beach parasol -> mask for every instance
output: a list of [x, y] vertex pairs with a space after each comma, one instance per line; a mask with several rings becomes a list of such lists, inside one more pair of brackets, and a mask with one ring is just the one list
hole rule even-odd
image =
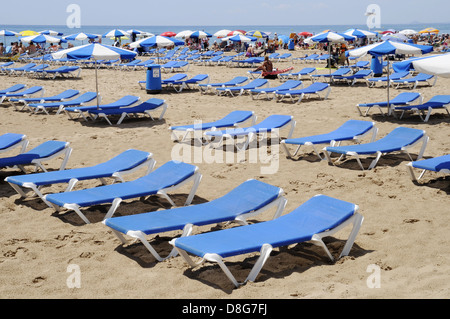
[[350, 35], [342, 34], [344, 33], [329, 32], [325, 32], [309, 38], [308, 37], [309, 41], [321, 43], [328, 43], [328, 55], [329, 53], [328, 61], [330, 84], [331, 82], [331, 47], [330, 43], [342, 43], [348, 41], [352, 41], [356, 39], [356, 37]]
[[171, 31], [168, 31], [161, 33], [160, 36], [169, 37], [175, 37], [176, 35], [176, 33]]
[[129, 36], [131, 35], [127, 32], [123, 30], [118, 29], [114, 29], [107, 32], [102, 35], [103, 38], [118, 37], [118, 38], [124, 36]]
[[43, 30], [45, 31], [41, 31], [37, 33], [47, 35], [54, 36], [61, 36], [64, 34], [62, 33], [57, 31], [51, 30]]
[[26, 30], [19, 32], [20, 36], [26, 36], [39, 35], [39, 33], [35, 31], [29, 30]]
[[261, 31], [255, 30], [251, 30], [253, 31], [249, 31], [244, 34], [247, 36], [252, 36], [258, 38], [267, 38], [270, 36], [266, 33]]
[[412, 29], [405, 29], [398, 32], [401, 34], [403, 34], [408, 36], [409, 35], [413, 35], [418, 34], [418, 32]]
[[350, 29], [346, 31], [345, 30], [344, 34], [354, 36], [358, 38], [372, 38], [377, 37], [377, 33], [375, 32], [365, 30], [357, 29]]
[[[161, 47], [184, 45], [184, 42], [178, 39], [161, 36], [154, 36], [152, 37], [146, 38], [133, 42], [129, 44], [130, 48], [144, 47]], [[159, 62], [159, 54], [158, 56], [158, 64]]]
[[238, 34], [236, 35], [224, 38], [222, 38], [222, 41], [229, 41], [227, 40], [234, 42], [248, 42], [255, 41], [258, 39], [255, 37], [248, 36], [244, 35]]
[[[418, 45], [407, 43], [403, 43], [391, 41], [385, 41], [377, 43], [351, 50], [348, 53], [349, 56], [356, 57], [361, 57], [369, 54], [375, 57], [381, 57], [385, 55], [400, 54], [410, 54], [408, 55], [425, 54], [430, 52], [433, 50], [433, 46]], [[389, 81], [389, 65], [390, 61], [387, 58], [388, 64], [387, 83], [387, 105], [390, 115], [389, 104], [389, 89], [390, 85]]]
[[304, 32], [299, 32], [298, 35], [304, 37], [309, 37], [313, 36], [313, 34], [309, 32], [303, 31]]
[[419, 34], [426, 34], [435, 33], [435, 34], [439, 33], [439, 30], [431, 27], [429, 28], [424, 29], [420, 31], [419, 30]]
[[194, 38], [199, 39], [203, 38], [212, 37], [212, 34], [209, 33], [204, 31], [195, 31], [188, 35], [189, 38]]
[[189, 37], [189, 35], [194, 31], [188, 30], [184, 30], [180, 32], [175, 35], [175, 38], [181, 38], [183, 39]]
[[228, 33], [232, 32], [232, 31], [227, 29], [223, 29], [221, 30], [220, 30], [213, 34], [214, 36], [218, 38], [222, 38], [227, 37]]
[[81, 32], [81, 33], [74, 34], [63, 37], [64, 38], [62, 39], [74, 41], [72, 40], [83, 41], [89, 39], [95, 39], [101, 37], [98, 35], [94, 34], [90, 34]]
[[37, 35], [20, 37], [22, 38], [18, 39], [22, 42], [28, 43], [32, 42], [41, 44], [46, 43], [56, 43], [65, 42], [65, 40], [51, 36], [47, 35], [39, 34]]
[[235, 31], [230, 31], [227, 35], [228, 37], [236, 35], [245, 35], [246, 31], [242, 30], [233, 30]]
[[409, 41], [409, 39], [406, 35], [399, 33], [396, 33], [392, 34], [386, 34], [380, 39], [383, 41], [387, 41], [387, 40], [399, 42], [405, 42]]
[[391, 29], [387, 29], [389, 30], [382, 31], [381, 34], [384, 34], [395, 33], [395, 30]]
[[4, 38], [5, 46], [6, 44], [6, 37], [9, 36], [17, 36], [20, 34], [18, 33], [13, 31], [2, 29], [4, 30], [0, 30], [0, 36], [3, 36]]
[[[57, 59], [66, 58], [79, 60], [92, 59], [96, 61], [106, 59], [104, 60], [121, 59], [133, 59], [137, 54], [136, 52], [107, 45], [96, 43], [88, 44], [68, 49], [59, 51], [52, 53], [52, 58]], [[98, 90], [98, 77], [97, 73], [98, 63], [95, 63], [96, 90], [97, 96], [97, 108], [99, 107]]]
[[443, 77], [450, 78], [450, 53], [442, 54], [429, 56], [421, 58], [413, 59], [411, 62], [412, 66], [416, 71], [424, 73]]

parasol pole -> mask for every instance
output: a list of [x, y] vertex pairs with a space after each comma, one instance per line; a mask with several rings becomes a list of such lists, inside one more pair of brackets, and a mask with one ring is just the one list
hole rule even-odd
[[389, 97], [390, 99], [390, 91], [389, 93], [390, 85], [390, 62], [389, 55], [387, 55], [387, 101], [388, 115], [392, 114], [391, 113]]
[[94, 58], [95, 68], [96, 87], [96, 96], [97, 110], [99, 110], [99, 103], [98, 86], [98, 77], [97, 68], [98, 66], [97, 59]]
[[329, 82], [331, 86], [331, 42], [329, 42], [328, 45], [329, 63], [328, 62], [329, 70]]

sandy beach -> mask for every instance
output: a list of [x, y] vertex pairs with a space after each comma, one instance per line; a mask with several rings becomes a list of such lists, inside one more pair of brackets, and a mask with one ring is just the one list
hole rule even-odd
[[[225, 299], [362, 298], [367, 299], [446, 298], [450, 296], [448, 235], [450, 192], [449, 177], [427, 173], [418, 185], [412, 182], [406, 168], [409, 158], [404, 154], [395, 153], [382, 156], [375, 169], [362, 171], [353, 157], [336, 166], [317, 159], [310, 148], [304, 148], [300, 158], [289, 159], [280, 147], [278, 168], [274, 174], [261, 174], [262, 163], [251, 163], [248, 158], [238, 163], [196, 163], [203, 177], [193, 200], [195, 204], [218, 198], [248, 179], [254, 178], [282, 188], [288, 201], [284, 213], [290, 212], [316, 194], [323, 194], [357, 204], [365, 220], [349, 255], [332, 264], [320, 247], [305, 243], [274, 250], [256, 280], [236, 289], [217, 265], [207, 263], [193, 271], [180, 256], [158, 263], [140, 242], [123, 245], [107, 226], [101, 222], [109, 206], [95, 206], [84, 210], [92, 223], [86, 225], [74, 212], [57, 213], [37, 198], [22, 199], [4, 180], [7, 176], [21, 174], [17, 169], [1, 169], [0, 174], [0, 221], [3, 226], [0, 235], [0, 299], [76, 298]], [[293, 138], [330, 132], [351, 119], [374, 121], [379, 130], [377, 140], [399, 126], [425, 130], [430, 139], [424, 154], [428, 158], [450, 153], [449, 134], [449, 117], [442, 111], [435, 111], [427, 124], [417, 116], [406, 116], [402, 119], [384, 117], [375, 109], [366, 117], [361, 117], [355, 107], [358, 103], [384, 101], [387, 95], [385, 87], [368, 88], [364, 81], [351, 86], [345, 84], [333, 85], [327, 101], [313, 97], [295, 105], [288, 101], [254, 100], [248, 95], [231, 97], [212, 94], [200, 94], [198, 90], [187, 90], [177, 93], [172, 89], [163, 90], [160, 94], [150, 95], [139, 87], [138, 81], [146, 79], [146, 70], [125, 71], [102, 68], [97, 72], [102, 103], [110, 103], [126, 95], [137, 95], [144, 101], [153, 97], [167, 100], [168, 108], [163, 120], [127, 119], [120, 125], [109, 125], [104, 121], [69, 120], [66, 114], [33, 114], [28, 111], [17, 111], [8, 102], [0, 106], [1, 118], [0, 135], [9, 132], [26, 134], [30, 142], [28, 149], [48, 140], [68, 141], [73, 150], [66, 168], [90, 166], [103, 162], [128, 149], [133, 148], [153, 153], [157, 168], [172, 158], [173, 142], [168, 128], [173, 125], [192, 124], [197, 120], [208, 122], [221, 118], [233, 110], [252, 110], [258, 116], [257, 122], [272, 114], [292, 115], [296, 122]], [[95, 91], [94, 68], [83, 68], [80, 79], [47, 80], [1, 75], [1, 90], [17, 83], [43, 86], [47, 97], [67, 89], [77, 89], [82, 92]], [[223, 82], [240, 75], [247, 76], [250, 68], [190, 64], [188, 77], [203, 73], [209, 74], [210, 82]], [[170, 208], [168, 201], [155, 195], [144, 200], [128, 200], [120, 205], [115, 216], [129, 215]], [[227, 264], [238, 280], [244, 281], [259, 254], [250, 254], [227, 259]], [[433, 87], [421, 85], [413, 91], [422, 93], [425, 102], [436, 94], [449, 94], [450, 79], [439, 78]], [[345, 242], [349, 228], [325, 240], [332, 254], [337, 257]], [[171, 246], [166, 242], [181, 232], [169, 232], [158, 235], [153, 242], [161, 254], [169, 253]], [[81, 277], [79, 289], [67, 286], [69, 264], [79, 266]], [[295, 72], [306, 66], [324, 67], [324, 63], [310, 63], [274, 62], [274, 66], [281, 69], [293, 66]], [[170, 194], [178, 206], [183, 204], [190, 189], [190, 183]], [[231, 224], [194, 227], [194, 234], [237, 226]], [[64, 184], [43, 188], [44, 193], [62, 192]], [[62, 159], [55, 159], [45, 164], [50, 171], [59, 167]], [[271, 210], [250, 220], [256, 222], [271, 219]], [[100, 181], [84, 181], [76, 189], [98, 186]], [[145, 171], [141, 170], [125, 177], [130, 181], [143, 175]], [[379, 270], [379, 286], [373, 287], [374, 268]], [[391, 88], [390, 97], [412, 90]], [[304, 56], [305, 51], [278, 51], [291, 52], [294, 57]], [[420, 147], [410, 150], [414, 159]], [[270, 79], [270, 87], [282, 82]], [[16, 149], [0, 156], [16, 155]], [[163, 73], [163, 80], [173, 73]]]

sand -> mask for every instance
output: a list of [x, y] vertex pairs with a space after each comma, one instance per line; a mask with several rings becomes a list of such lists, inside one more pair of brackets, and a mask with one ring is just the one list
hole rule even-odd
[[[221, 196], [246, 180], [254, 178], [282, 188], [288, 201], [284, 213], [288, 213], [316, 194], [324, 194], [357, 204], [365, 220], [350, 254], [332, 264], [320, 247], [305, 243], [274, 250], [256, 280], [236, 289], [216, 264], [206, 264], [192, 271], [180, 256], [158, 263], [139, 242], [123, 245], [107, 226], [101, 223], [108, 206], [96, 206], [85, 211], [92, 224], [85, 224], [74, 212], [57, 213], [37, 198], [22, 199], [4, 180], [7, 176], [21, 173], [14, 169], [1, 169], [0, 174], [0, 219], [2, 226], [0, 237], [0, 296], [5, 299], [28, 298], [127, 298], [224, 299], [368, 298], [449, 298], [449, 248], [448, 235], [450, 192], [449, 177], [432, 174], [425, 175], [420, 184], [413, 184], [405, 167], [410, 160], [405, 154], [390, 154], [382, 157], [375, 169], [362, 171], [353, 158], [335, 166], [318, 160], [309, 148], [305, 148], [298, 159], [289, 159], [280, 148], [276, 173], [262, 173], [263, 162], [251, 163], [248, 157], [240, 163], [195, 163], [203, 176], [193, 203], [201, 203]], [[105, 161], [130, 147], [153, 153], [157, 167], [172, 159], [172, 150], [177, 144], [171, 138], [168, 126], [192, 123], [196, 120], [213, 121], [235, 110], [254, 110], [260, 121], [270, 114], [291, 114], [297, 123], [292, 137], [298, 137], [329, 132], [350, 119], [374, 121], [379, 130], [378, 139], [400, 125], [425, 130], [431, 139], [424, 153], [425, 159], [449, 153], [449, 117], [437, 110], [428, 123], [424, 123], [416, 116], [397, 119], [381, 116], [375, 109], [366, 117], [361, 117], [355, 107], [357, 103], [386, 100], [386, 88], [368, 88], [364, 82], [354, 86], [334, 85], [327, 101], [311, 98], [298, 104], [253, 99], [247, 95], [233, 97], [210, 94], [202, 95], [195, 89], [177, 93], [170, 89], [156, 95], [149, 95], [136, 83], [146, 78], [146, 70], [130, 71], [102, 69], [98, 72], [99, 90], [106, 104], [126, 95], [138, 95], [143, 100], [154, 97], [167, 100], [168, 109], [163, 120], [127, 119], [119, 126], [100, 121], [69, 120], [66, 114], [32, 114], [27, 111], [17, 111], [7, 103], [1, 104], [1, 133], [14, 132], [26, 134], [30, 141], [29, 148], [51, 139], [70, 142], [73, 151], [66, 168], [89, 166]], [[1, 76], [2, 89], [16, 83], [45, 86], [45, 95], [55, 95], [65, 89], [76, 88], [83, 92], [95, 90], [94, 69], [84, 68], [80, 79], [42, 80], [25, 77]], [[141, 200], [126, 200], [118, 209], [115, 216], [131, 215], [171, 207], [165, 199], [154, 196]], [[218, 66], [191, 65], [187, 73], [190, 77], [200, 73], [209, 73], [211, 83], [225, 81], [239, 75], [247, 75], [249, 68]], [[239, 281], [245, 279], [258, 254], [229, 258], [229, 267]], [[416, 89], [427, 100], [437, 94], [448, 94], [450, 80], [440, 78], [434, 87], [421, 86]], [[326, 240], [333, 255], [338, 256], [348, 234], [348, 228]], [[154, 241], [156, 249], [164, 255], [172, 247], [166, 242], [180, 233], [171, 232], [158, 235]], [[296, 71], [306, 66], [323, 67], [323, 64], [307, 64], [275, 61], [275, 67], [282, 69], [293, 65]], [[176, 204], [182, 205], [190, 189], [189, 184], [172, 193]], [[230, 224], [194, 228], [195, 233], [234, 227]], [[64, 191], [63, 184], [44, 188], [45, 193]], [[46, 163], [48, 170], [59, 168], [60, 158]], [[271, 219], [271, 211], [250, 220], [256, 222]], [[99, 181], [81, 182], [78, 188], [99, 186]], [[80, 271], [79, 286], [74, 286], [74, 269]], [[143, 169], [126, 177], [128, 181], [144, 174]], [[391, 89], [391, 97], [409, 89]], [[411, 149], [412, 157], [418, 156], [419, 146]], [[304, 52], [294, 51], [293, 56], [303, 56]], [[271, 86], [279, 84], [279, 80], [270, 80]], [[15, 155], [15, 150], [2, 156]], [[172, 74], [162, 74], [165, 79]]]

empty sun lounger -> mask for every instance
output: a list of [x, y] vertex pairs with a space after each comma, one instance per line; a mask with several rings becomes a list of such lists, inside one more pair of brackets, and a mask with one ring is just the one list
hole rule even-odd
[[323, 78], [331, 78], [343, 76], [348, 75], [351, 73], [351, 69], [349, 68], [340, 68], [330, 74], [331, 73], [315, 74], [311, 75], [311, 78], [313, 81], [322, 79]]
[[[180, 71], [187, 72], [189, 69], [190, 65], [188, 61], [169, 61], [169, 62], [163, 65], [161, 65], [161, 70], [167, 72], [171, 72]], [[176, 62], [172, 64], [171, 62]]]
[[263, 212], [273, 207], [277, 208], [273, 217], [276, 218], [280, 216], [285, 206], [286, 200], [283, 196], [283, 190], [279, 188], [253, 179], [245, 182], [221, 197], [205, 203], [195, 205], [133, 215], [110, 218], [103, 221], [106, 226], [110, 227], [113, 231], [124, 244], [126, 243], [124, 235], [140, 240], [153, 256], [156, 260], [161, 261], [177, 255], [175, 248], [169, 253], [167, 257], [161, 257], [146, 238], [146, 236], [169, 231], [182, 230], [182, 237], [189, 236], [192, 232], [194, 226], [201, 226], [214, 224], [224, 222], [236, 221], [239, 225], [247, 225], [247, 219]]
[[299, 87], [303, 88], [303, 84], [302, 81], [298, 80], [287, 80], [287, 81], [278, 86], [274, 87], [260, 88], [250, 90], [249, 93], [251, 95], [252, 99], [256, 99], [260, 96], [258, 95], [264, 94], [268, 100], [270, 99], [269, 94], [272, 93], [279, 91], [289, 90], [296, 89]]
[[[394, 107], [400, 106], [404, 106], [409, 105], [415, 101], [419, 101], [419, 104], [422, 103], [422, 97], [420, 93], [412, 92], [402, 92], [388, 102], [389, 101], [375, 102], [357, 104], [357, 110], [361, 116], [367, 116], [370, 110], [374, 107], [378, 108], [380, 112], [384, 115], [382, 108], [388, 108], [387, 113], [388, 115], [392, 114], [396, 115], [392, 111]], [[362, 113], [361, 108], [367, 108], [365, 114]]]
[[18, 105], [13, 104], [17, 111], [18, 110], [23, 109], [29, 105], [31, 103], [35, 103], [56, 102], [65, 101], [79, 94], [79, 91], [77, 90], [68, 89], [58, 94], [53, 96], [43, 97], [18, 98], [12, 98], [11, 97], [10, 102], [19, 103], [23, 103], [22, 108], [19, 108]]
[[[294, 104], [295, 102], [300, 103], [304, 97], [307, 97], [312, 94], [317, 95], [321, 98], [322, 96], [322, 92], [326, 92], [323, 97], [323, 100], [327, 99], [331, 91], [331, 87], [330, 87], [329, 83], [315, 82], [305, 88], [301, 89], [281, 90], [275, 92], [275, 98], [277, 102], [282, 101], [285, 97], [289, 97]], [[299, 97], [297, 101], [295, 101], [295, 97]]]
[[[95, 179], [99, 179], [103, 185], [107, 185], [105, 178], [112, 178], [116, 181], [124, 182], [124, 176], [147, 166], [146, 175], [152, 170], [155, 164], [151, 153], [141, 151], [132, 149], [125, 151], [105, 162], [93, 166], [41, 173], [14, 176], [10, 176], [5, 179], [10, 185], [20, 196], [24, 198], [28, 196], [26, 192], [30, 190], [44, 200], [41, 188], [45, 186], [63, 183], [67, 183], [68, 185], [64, 192], [72, 191], [77, 183], [80, 181]], [[51, 207], [49, 203], [45, 202]]]
[[290, 125], [290, 129], [287, 138], [290, 138], [295, 128], [295, 122], [292, 116], [286, 115], [271, 115], [262, 121], [249, 127], [229, 129], [219, 131], [219, 130], [205, 132], [205, 137], [211, 141], [210, 147], [221, 147], [225, 139], [233, 139], [239, 137], [243, 137], [245, 140], [242, 147], [240, 147], [235, 143], [236, 148], [240, 151], [247, 149], [250, 144], [250, 142], [260, 134], [264, 135], [281, 129], [289, 125]]
[[[363, 216], [359, 213], [357, 205], [324, 195], [316, 195], [291, 212], [273, 220], [222, 230], [173, 239], [170, 242], [191, 267], [197, 267], [206, 261], [218, 264], [232, 283], [237, 287], [248, 281], [255, 281], [273, 249], [310, 241], [324, 249], [331, 261], [335, 260], [322, 239], [333, 235], [348, 225], [354, 225], [338, 258], [348, 255], [353, 245], [363, 221]], [[261, 254], [246, 279], [242, 284], [238, 282], [224, 262], [224, 258], [257, 252]], [[201, 258], [200, 262], [194, 262], [190, 254]]]
[[46, 141], [32, 149], [15, 156], [10, 157], [0, 158], [0, 168], [13, 167], [17, 167], [25, 173], [28, 173], [23, 166], [30, 165], [34, 165], [36, 171], [40, 168], [45, 172], [47, 171], [42, 163], [57, 157], [61, 155], [64, 157], [62, 164], [59, 169], [63, 170], [65, 167], [71, 152], [71, 149], [68, 142], [55, 141]]
[[15, 148], [20, 146], [21, 148], [20, 153], [23, 153], [28, 145], [28, 141], [27, 136], [23, 134], [11, 133], [5, 133], [1, 135], [0, 136], [0, 153], [3, 153], [11, 150]]
[[38, 64], [34, 63], [29, 63], [25, 65], [20, 67], [10, 68], [6, 68], [4, 69], [7, 74], [10, 75], [21, 75], [25, 74], [26, 71], [36, 66]]
[[[417, 161], [413, 161], [407, 164], [407, 169], [409, 173], [411, 178], [414, 182], [418, 182], [423, 176], [427, 172], [434, 172], [444, 174], [450, 174], [450, 154], [440, 156], [433, 158], [425, 159]], [[414, 169], [421, 169], [422, 171], [417, 179], [414, 173]]]
[[393, 81], [407, 78], [410, 74], [408, 71], [400, 72], [398, 72], [390, 74], [389, 77], [389, 84], [387, 76], [381, 77], [377, 77], [366, 79], [368, 87], [374, 87], [378, 84], [381, 83], [385, 83], [389, 86]]
[[209, 75], [207, 74], [200, 74], [188, 79], [183, 79], [178, 81], [174, 81], [169, 83], [168, 84], [169, 87], [173, 87], [176, 92], [180, 92], [184, 89], [190, 89], [194, 86], [206, 80], [206, 84], [209, 83]]
[[42, 111], [49, 115], [48, 110], [57, 109], [56, 114], [59, 114], [65, 107], [76, 106], [82, 106], [98, 98], [100, 101], [100, 94], [97, 98], [97, 92], [87, 92], [71, 100], [64, 101], [60, 102], [36, 103], [32, 103], [28, 105], [29, 109], [35, 113]]
[[247, 81], [248, 81], [248, 77], [240, 76], [238, 76], [226, 82], [206, 83], [208, 84], [204, 83], [199, 84], [200, 93], [207, 93], [208, 89], [213, 89], [221, 87], [229, 87], [234, 86], [241, 85]]
[[98, 109], [90, 110], [88, 111], [90, 116], [94, 119], [98, 117], [103, 118], [111, 125], [112, 124], [109, 117], [119, 116], [119, 119], [116, 124], [120, 125], [125, 118], [132, 116], [136, 117], [140, 114], [148, 115], [152, 120], [155, 120], [151, 113], [161, 110], [160, 116], [157, 118], [160, 120], [162, 119], [167, 109], [167, 104], [165, 100], [156, 98], [150, 98], [150, 99], [137, 105], [129, 107], [110, 108], [97, 110]]
[[42, 75], [43, 77], [55, 79], [57, 77], [68, 77], [77, 78], [80, 76], [81, 70], [82, 70], [80, 66], [62, 66], [55, 69], [49, 69], [39, 70], [35, 72]]
[[339, 76], [333, 77], [333, 81], [336, 82], [342, 81], [345, 82], [351, 86], [352, 86], [359, 80], [365, 80], [374, 74], [372, 70], [368, 70], [362, 69], [351, 75], [345, 76]]
[[221, 94], [226, 95], [228, 92], [231, 96], [235, 96], [234, 95], [233, 93], [237, 93], [239, 97], [240, 96], [246, 92], [250, 91], [250, 90], [262, 87], [265, 85], [267, 86], [268, 84], [268, 80], [266, 79], [256, 79], [244, 85], [240, 86], [220, 87], [216, 88], [216, 94], [220, 96]]
[[318, 74], [316, 72], [316, 68], [314, 67], [308, 67], [300, 70], [300, 71], [288, 73], [279, 74], [278, 77], [279, 77], [281, 81], [286, 81], [290, 79], [295, 79], [300, 80], [304, 79], [305, 76], [308, 76], [308, 78], [312, 78], [310, 76], [314, 74]]
[[[179, 74], [175, 74], [170, 77], [166, 79], [162, 79], [161, 81], [161, 85], [164, 86], [166, 86], [172, 83], [181, 81], [187, 79], [187, 74], [181, 73], [177, 73]], [[146, 81], [140, 81], [138, 82], [142, 90], [146, 88]]]
[[405, 86], [411, 89], [416, 89], [416, 88], [419, 84], [420, 83], [425, 83], [429, 85], [430, 86], [434, 86], [437, 80], [437, 76], [432, 75], [423, 73], [420, 73], [416, 75], [416, 76], [404, 79], [396, 80], [391, 80], [392, 85], [393, 84], [398, 84], [394, 87], [398, 89], [398, 88], [402, 86]]
[[361, 169], [365, 170], [360, 160], [360, 155], [375, 155], [375, 159], [371, 163], [368, 168], [369, 170], [375, 167], [382, 155], [394, 152], [405, 152], [412, 161], [411, 156], [407, 150], [419, 143], [422, 143], [420, 151], [417, 157], [417, 160], [421, 159], [427, 145], [429, 139], [424, 130], [422, 130], [404, 127], [397, 127], [384, 137], [376, 141], [364, 144], [341, 146], [330, 146], [323, 149], [329, 163], [333, 163], [330, 156], [330, 153], [334, 153], [341, 154], [345, 156], [355, 156], [358, 163]]
[[447, 107], [450, 103], [450, 95], [436, 95], [426, 102], [422, 104], [415, 105], [397, 106], [394, 107], [394, 111], [401, 111], [400, 119], [402, 118], [405, 112], [417, 113], [424, 122], [428, 122], [429, 119], [433, 110], [442, 109], [446, 111], [450, 117], [450, 113]]
[[[374, 122], [355, 120], [349, 120], [333, 131], [323, 134], [316, 135], [297, 138], [293, 138], [282, 140], [281, 144], [288, 156], [292, 158], [298, 154], [300, 147], [304, 145], [311, 146], [316, 154], [321, 160], [324, 159], [316, 148], [316, 145], [323, 144], [328, 144], [331, 146], [339, 145], [343, 141], [351, 141], [359, 143], [361, 138], [370, 133], [372, 133], [371, 142], [375, 140], [377, 132]], [[297, 147], [296, 151], [291, 155], [287, 145], [296, 145]]]
[[121, 183], [61, 193], [44, 195], [44, 200], [49, 203], [59, 212], [62, 208], [69, 210], [73, 210], [85, 223], [90, 223], [89, 219], [80, 210], [93, 205], [112, 204], [104, 219], [111, 218], [123, 200], [133, 199], [147, 196], [156, 195], [162, 196], [169, 201], [172, 206], [176, 206], [167, 193], [179, 188], [192, 181], [193, 185], [184, 205], [189, 205], [194, 197], [196, 190], [201, 179], [201, 175], [196, 166], [181, 162], [169, 161], [146, 175], [135, 180]]
[[128, 107], [133, 105], [137, 103], [141, 98], [136, 96], [131, 95], [127, 95], [113, 102], [106, 104], [100, 104], [97, 108], [97, 105], [85, 106], [81, 106], [65, 107], [64, 110], [71, 120], [72, 118], [71, 113], [75, 113], [79, 114], [79, 117], [83, 117], [87, 121], [87, 117], [83, 114], [92, 110], [103, 109], [117, 108], [124, 107]]
[[0, 90], [0, 95], [12, 93], [19, 91], [27, 87], [26, 86], [25, 84], [16, 84], [6, 89], [4, 89]]
[[[171, 130], [174, 141], [178, 141], [182, 142], [186, 139], [187, 135], [191, 133], [202, 143], [203, 132], [210, 130], [216, 130], [221, 128], [234, 127], [241, 125], [251, 119], [251, 124], [254, 125], [255, 123], [256, 117], [253, 111], [244, 111], [236, 110], [238, 111], [233, 111], [223, 118], [213, 122], [202, 123], [198, 123], [187, 125], [171, 126], [169, 129]], [[175, 132], [184, 132], [183, 138], [179, 139]], [[196, 132], [201, 132], [201, 136], [196, 136]]]
[[40, 92], [42, 97], [45, 91], [43, 87], [41, 86], [33, 86], [22, 91], [11, 93], [4, 94], [0, 95], [0, 104], [1, 104], [6, 100], [8, 100], [14, 98], [26, 98], [30, 97], [30, 96]]

